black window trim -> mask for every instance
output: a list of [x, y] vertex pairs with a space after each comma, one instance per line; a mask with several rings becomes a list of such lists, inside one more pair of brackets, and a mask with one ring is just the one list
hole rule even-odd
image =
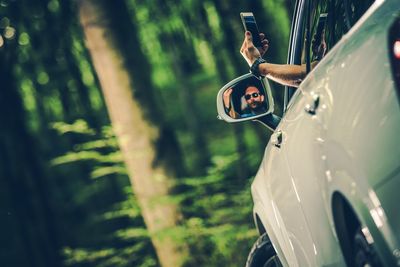
[[[304, 18], [303, 13], [305, 12], [306, 0], [298, 0], [295, 6], [291, 28], [290, 35], [290, 40], [287, 60], [287, 64], [301, 64], [302, 43], [303, 39], [302, 31], [303, 21]], [[283, 115], [287, 111], [288, 105], [296, 89], [295, 87], [285, 86], [283, 111]]]

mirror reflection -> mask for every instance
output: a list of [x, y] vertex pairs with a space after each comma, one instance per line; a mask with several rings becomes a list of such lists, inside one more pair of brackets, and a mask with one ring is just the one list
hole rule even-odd
[[224, 107], [226, 114], [235, 119], [246, 118], [266, 113], [269, 109], [266, 95], [265, 94], [265, 89], [262, 83], [257, 77], [252, 77], [242, 80], [226, 89], [223, 93], [223, 101]]

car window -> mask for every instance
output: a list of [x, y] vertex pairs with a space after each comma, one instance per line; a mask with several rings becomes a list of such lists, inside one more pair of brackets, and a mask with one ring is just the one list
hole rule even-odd
[[[310, 61], [316, 57], [312, 50], [312, 40], [317, 30], [321, 14], [327, 14], [324, 30], [325, 30], [325, 36], [324, 36], [327, 48], [325, 55], [327, 54], [342, 37], [360, 18], [373, 3], [375, 0], [310, 0], [310, 2], [305, 3], [301, 1], [297, 2], [302, 11], [294, 14], [300, 14], [299, 16], [294, 18], [298, 23], [292, 25], [292, 39], [289, 43], [294, 44], [289, 53], [290, 57], [290, 64], [306, 64], [309, 57]], [[297, 88], [292, 87], [286, 87], [284, 101], [284, 110], [288, 109], [290, 104], [290, 100]], [[310, 40], [306, 40], [306, 28], [307, 20], [309, 20], [310, 26]], [[307, 3], [311, 3], [308, 8]]]
[[[317, 56], [312, 48], [312, 42], [315, 38], [317, 33], [318, 25], [323, 15], [326, 15], [326, 21], [323, 28], [324, 32], [324, 36], [323, 37], [327, 47], [326, 53], [325, 54], [329, 52], [330, 50], [340, 39], [348, 30], [348, 29], [345, 17], [345, 6], [342, 0], [315, 0], [311, 1], [309, 11], [310, 9], [309, 21], [310, 19], [310, 34], [309, 36], [311, 40], [307, 42], [306, 38], [304, 38], [302, 54], [302, 64], [306, 63], [308, 56], [313, 61]], [[305, 24], [304, 26], [304, 32], [306, 29]]]
[[359, 19], [367, 10], [374, 2], [374, 0], [344, 0], [345, 4], [346, 14], [348, 21], [348, 23], [350, 27], [354, 25]]
[[[324, 35], [323, 37], [326, 44], [326, 49], [325, 56], [341, 38], [358, 20], [365, 12], [374, 1], [375, 0], [311, 0], [309, 10], [310, 11], [308, 19], [310, 20], [310, 40], [307, 41], [305, 30], [307, 25], [303, 25], [304, 32], [303, 45], [301, 60], [302, 64], [306, 64], [308, 56], [312, 61], [317, 59], [320, 60], [313, 49], [312, 42], [318, 35], [318, 25], [321, 21], [322, 17], [326, 16], [325, 22], [323, 25]], [[307, 23], [305, 19], [303, 23]]]

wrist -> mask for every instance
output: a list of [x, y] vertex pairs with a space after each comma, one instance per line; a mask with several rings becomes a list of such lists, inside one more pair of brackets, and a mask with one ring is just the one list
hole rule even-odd
[[231, 107], [231, 105], [230, 100], [224, 100], [224, 108], [226, 109], [230, 109]]
[[253, 56], [255, 57], [251, 57], [249, 61], [249, 66], [251, 67], [258, 59], [262, 58], [262, 56]]
[[266, 59], [265, 61], [262, 57], [259, 57], [253, 62], [250, 68], [250, 72], [254, 75], [258, 77], [264, 77], [264, 76], [260, 70], [260, 64], [266, 63]]

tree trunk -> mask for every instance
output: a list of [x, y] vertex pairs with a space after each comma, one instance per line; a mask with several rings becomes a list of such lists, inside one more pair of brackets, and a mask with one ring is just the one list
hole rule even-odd
[[167, 196], [171, 185], [171, 180], [164, 168], [153, 166], [157, 155], [153, 146], [160, 137], [160, 132], [157, 127], [145, 120], [144, 110], [133, 96], [131, 85], [132, 81], [125, 66], [121, 52], [116, 50], [115, 41], [110, 35], [111, 29], [104, 11], [98, 1], [88, 0], [81, 0], [79, 4], [80, 21], [86, 37], [86, 44], [90, 52], [102, 89], [114, 129], [126, 164], [133, 189], [141, 208], [145, 223], [151, 235], [151, 238], [161, 265], [165, 267], [182, 265], [183, 258], [186, 253], [186, 249], [178, 244], [171, 236], [159, 237], [161, 232], [177, 225], [179, 214], [176, 206], [170, 203], [161, 203], [160, 198]]

